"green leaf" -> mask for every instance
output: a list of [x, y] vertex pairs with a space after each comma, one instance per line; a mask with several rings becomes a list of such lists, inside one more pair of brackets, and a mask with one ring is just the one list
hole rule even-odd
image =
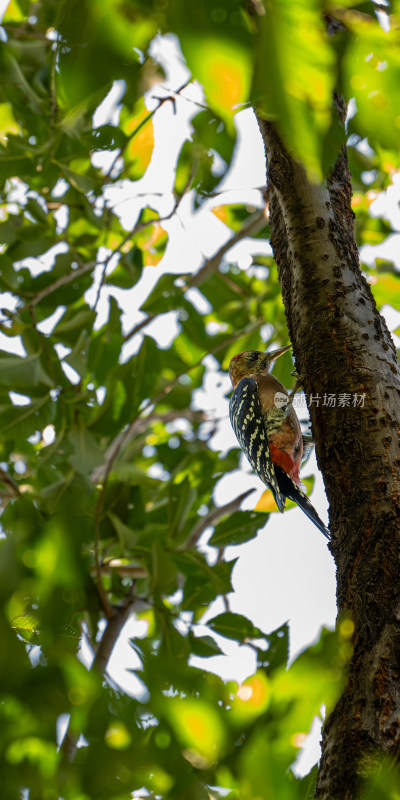
[[55, 412], [55, 408], [50, 396], [47, 394], [43, 397], [24, 406], [0, 405], [0, 424], [3, 438], [27, 438], [36, 432], [43, 430], [46, 426], [54, 421]]
[[362, 19], [352, 21], [350, 28], [353, 34], [344, 60], [344, 67], [347, 95], [355, 97], [357, 113], [353, 123], [361, 136], [368, 136], [371, 145], [398, 149], [400, 144], [400, 119], [399, 114], [400, 92], [400, 67], [399, 34], [396, 28], [386, 32], [382, 29], [377, 20]]
[[176, 539], [183, 530], [188, 516], [197, 497], [197, 492], [192, 486], [188, 477], [178, 484], [172, 484], [169, 493], [168, 511], [169, 529], [171, 538]]
[[395, 308], [399, 308], [400, 298], [400, 277], [399, 275], [380, 273], [379, 275], [371, 279], [371, 290], [378, 307], [379, 308], [388, 303]]
[[195, 655], [199, 657], [209, 657], [223, 654], [223, 652], [213, 638], [209, 636], [201, 636], [197, 637], [190, 633], [189, 636], [191, 647], [191, 652]]
[[252, 511], [237, 511], [216, 525], [214, 532], [209, 541], [210, 546], [223, 547], [230, 545], [237, 545], [250, 540], [255, 537], [258, 531], [264, 526], [266, 521], [264, 516]]
[[91, 331], [97, 314], [87, 306], [82, 308], [71, 308], [67, 310], [52, 332], [52, 336], [58, 341], [62, 342], [68, 346], [74, 345], [77, 339], [83, 331]]
[[12, 619], [11, 626], [26, 643], [33, 644], [40, 644], [39, 622], [38, 618], [30, 614], [24, 614]]
[[112, 523], [115, 530], [120, 541], [124, 553], [130, 550], [130, 548], [136, 544], [138, 540], [138, 534], [131, 528], [122, 522], [122, 520], [115, 514], [109, 511], [108, 516]]
[[91, 191], [95, 188], [95, 181], [90, 177], [86, 175], [81, 174], [71, 169], [65, 165], [60, 163], [55, 162], [60, 169], [63, 174], [72, 187], [85, 194]]
[[42, 366], [41, 355], [36, 353], [22, 357], [3, 353], [0, 357], [0, 370], [3, 385], [15, 391], [27, 389], [40, 386], [49, 387], [53, 387], [53, 381]]
[[25, 207], [37, 222], [45, 226], [49, 225], [49, 218], [42, 206], [35, 198], [29, 197]]
[[253, 61], [252, 42], [246, 23], [240, 0], [221, 0], [217, 9], [212, 0], [199, 0], [195, 6], [183, 5], [177, 0], [171, 0], [168, 11], [168, 17], [179, 36], [183, 52], [194, 78], [198, 79], [204, 88], [208, 104], [212, 110], [222, 117], [229, 130], [233, 132], [232, 117], [237, 107], [248, 101]]
[[68, 458], [68, 462], [73, 466], [76, 471], [84, 475], [89, 475], [94, 469], [97, 466], [103, 462], [104, 456], [95, 439], [85, 428], [81, 428], [70, 431], [65, 438], [65, 444], [72, 449], [72, 453]]
[[266, 651], [258, 649], [258, 664], [269, 674], [280, 668], [286, 668], [289, 656], [289, 625], [286, 623], [267, 636], [268, 646]]
[[137, 355], [132, 358], [128, 363], [132, 369], [134, 379], [132, 403], [132, 411], [138, 409], [142, 401], [155, 395], [159, 374], [160, 353], [154, 341], [151, 337], [145, 336], [141, 347]]
[[260, 638], [265, 638], [265, 634], [251, 623], [245, 616], [231, 612], [225, 612], [207, 621], [208, 626], [216, 633], [227, 638], [233, 639], [242, 643], [249, 639]]
[[[325, 30], [319, 2], [315, 0], [292, 0], [292, 2], [266, 3], [265, 13], [258, 17], [259, 32], [256, 48], [256, 58], [251, 95], [261, 115], [274, 122], [290, 151], [303, 162], [312, 178], [321, 181], [323, 174], [322, 164], [324, 139], [331, 125], [331, 102], [335, 79], [333, 50]], [[332, 161], [337, 154], [332, 154]]]

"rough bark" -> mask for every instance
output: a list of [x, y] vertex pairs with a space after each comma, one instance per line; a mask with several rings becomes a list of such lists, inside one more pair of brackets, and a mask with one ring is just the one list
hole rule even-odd
[[[305, 390], [307, 398], [320, 396], [320, 401], [309, 404], [319, 466], [322, 472], [330, 507], [331, 550], [337, 566], [337, 598], [339, 615], [350, 615], [354, 623], [353, 651], [345, 690], [325, 724], [316, 796], [321, 800], [354, 800], [359, 794], [360, 784], [378, 754], [387, 753], [397, 761], [400, 738], [400, 451], [400, 371], [395, 349], [383, 318], [379, 315], [369, 286], [361, 272], [353, 228], [350, 177], [345, 149], [340, 155], [326, 185], [315, 186], [309, 182], [303, 168], [290, 157], [270, 122], [259, 121], [266, 149], [270, 210], [271, 241], [281, 284], [289, 332], [299, 373], [305, 374]], [[323, 405], [324, 395], [350, 394], [350, 405], [344, 407]], [[365, 395], [364, 407], [352, 405], [354, 395]]]

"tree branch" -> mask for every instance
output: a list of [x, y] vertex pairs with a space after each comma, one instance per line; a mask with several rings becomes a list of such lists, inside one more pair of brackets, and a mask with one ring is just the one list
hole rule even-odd
[[129, 136], [124, 144], [123, 148], [120, 148], [109, 169], [105, 175], [103, 180], [103, 184], [109, 179], [114, 169], [119, 158], [121, 158], [126, 149], [132, 141], [152, 118], [160, 108], [163, 105], [168, 102], [175, 103], [175, 97], [180, 95], [180, 94], [192, 81], [191, 79], [187, 81], [178, 89], [164, 98], [158, 98], [158, 105], [143, 119]]
[[199, 519], [192, 532], [184, 544], [177, 550], [181, 551], [185, 551], [190, 549], [195, 546], [203, 533], [208, 527], [213, 526], [223, 517], [234, 512], [239, 508], [242, 501], [255, 491], [255, 489], [251, 488], [240, 495], [233, 500], [223, 506], [214, 508], [203, 517]]
[[[113, 649], [116, 643], [124, 625], [128, 618], [132, 607], [132, 601], [130, 600], [123, 606], [113, 608], [113, 614], [108, 620], [100, 641], [93, 661], [91, 666], [91, 670], [95, 670], [102, 676], [105, 674], [107, 665]], [[60, 750], [68, 762], [73, 762], [81, 732], [71, 732], [69, 725], [60, 746]]]
[[[145, 222], [138, 222], [134, 227], [123, 239], [116, 249], [115, 248], [105, 261], [94, 305], [95, 310], [100, 298], [101, 290], [105, 281], [107, 267], [112, 257], [121, 251], [125, 244], [131, 240], [132, 238], [143, 230], [151, 225], [160, 224], [172, 218], [177, 211], [182, 200], [185, 195], [190, 188], [194, 175], [195, 171], [193, 167], [191, 171], [189, 178], [181, 194], [177, 197], [174, 193], [175, 199], [174, 209], [165, 216], [161, 218], [152, 219]], [[126, 341], [133, 335], [133, 331], [126, 335], [124, 340]]]
[[111, 575], [114, 571], [121, 577], [128, 577], [133, 580], [148, 577], [148, 571], [143, 567], [136, 564], [125, 564], [118, 559], [114, 559], [109, 562], [104, 562], [99, 565], [99, 570], [94, 567], [91, 571], [92, 575], [97, 576], [98, 571], [103, 575]]
[[9, 487], [10, 491], [8, 495], [12, 494], [12, 496], [20, 496], [20, 489], [18, 485], [10, 475], [7, 471], [0, 467], [0, 482], [4, 483], [5, 485]]
[[37, 294], [29, 301], [28, 305], [32, 309], [45, 298], [58, 289], [77, 279], [82, 275], [92, 270], [96, 266], [96, 262], [91, 261], [63, 276], [62, 276], [53, 283], [46, 287]]
[[202, 268], [189, 279], [186, 284], [186, 288], [197, 286], [205, 281], [211, 274], [217, 270], [220, 263], [226, 253], [235, 245], [244, 238], [255, 234], [261, 231], [267, 224], [267, 219], [268, 207], [266, 206], [249, 216], [249, 218], [239, 231], [234, 234], [212, 257], [206, 260]]

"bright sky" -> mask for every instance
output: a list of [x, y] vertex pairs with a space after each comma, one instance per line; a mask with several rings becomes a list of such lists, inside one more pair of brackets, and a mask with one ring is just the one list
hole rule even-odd
[[[227, 551], [226, 558], [240, 557], [234, 572], [234, 592], [230, 598], [231, 610], [245, 615], [266, 632], [272, 631], [289, 619], [292, 657], [317, 637], [321, 625], [334, 626], [336, 613], [334, 564], [325, 539], [298, 508], [284, 513], [272, 514], [264, 530], [251, 542]], [[213, 197], [194, 213], [189, 194], [182, 202], [177, 213], [164, 225], [170, 237], [167, 253], [158, 267], [146, 267], [139, 282], [130, 290], [104, 287], [97, 325], [104, 324], [108, 314], [107, 295], [113, 295], [123, 309], [126, 331], [131, 328], [144, 316], [138, 309], [163, 272], [178, 273], [195, 269], [233, 234], [210, 210], [222, 200]], [[195, 110], [194, 102], [203, 100], [201, 88], [192, 83], [176, 99], [176, 115], [170, 103], [163, 104], [154, 118], [156, 144], [152, 160], [144, 177], [135, 183], [122, 180], [106, 190], [106, 198], [128, 229], [133, 227], [142, 207], [149, 204], [163, 216], [175, 206], [172, 193], [174, 167], [182, 142], [190, 133], [190, 118]], [[264, 151], [254, 115], [249, 109], [236, 115], [239, 141], [232, 167], [220, 187], [224, 192], [224, 202], [244, 202], [261, 206], [261, 197], [257, 188], [265, 184]], [[210, 356], [204, 390], [195, 393], [194, 405], [204, 410], [218, 423], [212, 446], [222, 453], [237, 444], [228, 419], [228, 401], [229, 379], [217, 373], [215, 361]], [[255, 670], [254, 652], [219, 637], [218, 641], [226, 655], [192, 662], [218, 672], [223, 678], [241, 681]], [[148, 109], [153, 108], [158, 99], [185, 82], [189, 76], [173, 37], [168, 35], [154, 44], [153, 56], [161, 60], [167, 73], [164, 87], [154, 87], [147, 98]], [[126, 691], [136, 694], [140, 689], [137, 679], [126, 670], [133, 667], [134, 654], [128, 643], [129, 636], [143, 635], [143, 624], [131, 619], [113, 652], [108, 671]], [[251, 486], [257, 489], [241, 507], [253, 508], [262, 492], [262, 486], [243, 456], [240, 470], [222, 479], [215, 489], [215, 503], [223, 505]], [[171, 312], [154, 321], [132, 340], [123, 355], [126, 359], [139, 348], [144, 332], [153, 336], [162, 348], [169, 347], [179, 328], [177, 313]], [[400, 183], [396, 183], [372, 205], [372, 212], [389, 217], [395, 229], [400, 229]], [[233, 248], [226, 259], [245, 269], [250, 265], [252, 253], [271, 253], [269, 244], [247, 240]], [[118, 120], [121, 85], [117, 83], [95, 115], [95, 125]], [[370, 263], [377, 255], [394, 260], [400, 236], [398, 232], [380, 247], [364, 247], [363, 259]], [[318, 742], [319, 728], [316, 724], [311, 743], [300, 758], [299, 771], [306, 772], [319, 756]], [[321, 516], [327, 523], [327, 504], [321, 476], [317, 474], [311, 500]], [[50, 268], [52, 262], [51, 258], [29, 259], [26, 265], [35, 272]], [[400, 322], [400, 313], [386, 306], [388, 326], [393, 330]], [[106, 169], [110, 162], [110, 154], [98, 152], [92, 160]], [[305, 476], [317, 472], [314, 456], [303, 469]], [[95, 298], [98, 275], [86, 296], [88, 303]], [[10, 350], [10, 339], [0, 334], [0, 347]], [[207, 619], [223, 610], [222, 602], [214, 605]], [[50, 331], [57, 321], [54, 316], [41, 329]], [[0, 299], [5, 307], [10, 307], [10, 298], [3, 295]], [[0, 0], [0, 13], [8, 3]], [[16, 185], [16, 200], [22, 188]], [[198, 293], [199, 311], [202, 300]], [[20, 343], [16, 351], [23, 353]]]

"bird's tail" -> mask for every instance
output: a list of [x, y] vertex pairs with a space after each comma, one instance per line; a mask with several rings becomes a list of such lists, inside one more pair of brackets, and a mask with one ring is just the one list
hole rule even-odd
[[330, 533], [328, 529], [324, 524], [306, 495], [286, 473], [279, 466], [275, 466], [275, 472], [280, 492], [286, 497], [296, 503], [323, 534], [328, 539], [330, 539]]

